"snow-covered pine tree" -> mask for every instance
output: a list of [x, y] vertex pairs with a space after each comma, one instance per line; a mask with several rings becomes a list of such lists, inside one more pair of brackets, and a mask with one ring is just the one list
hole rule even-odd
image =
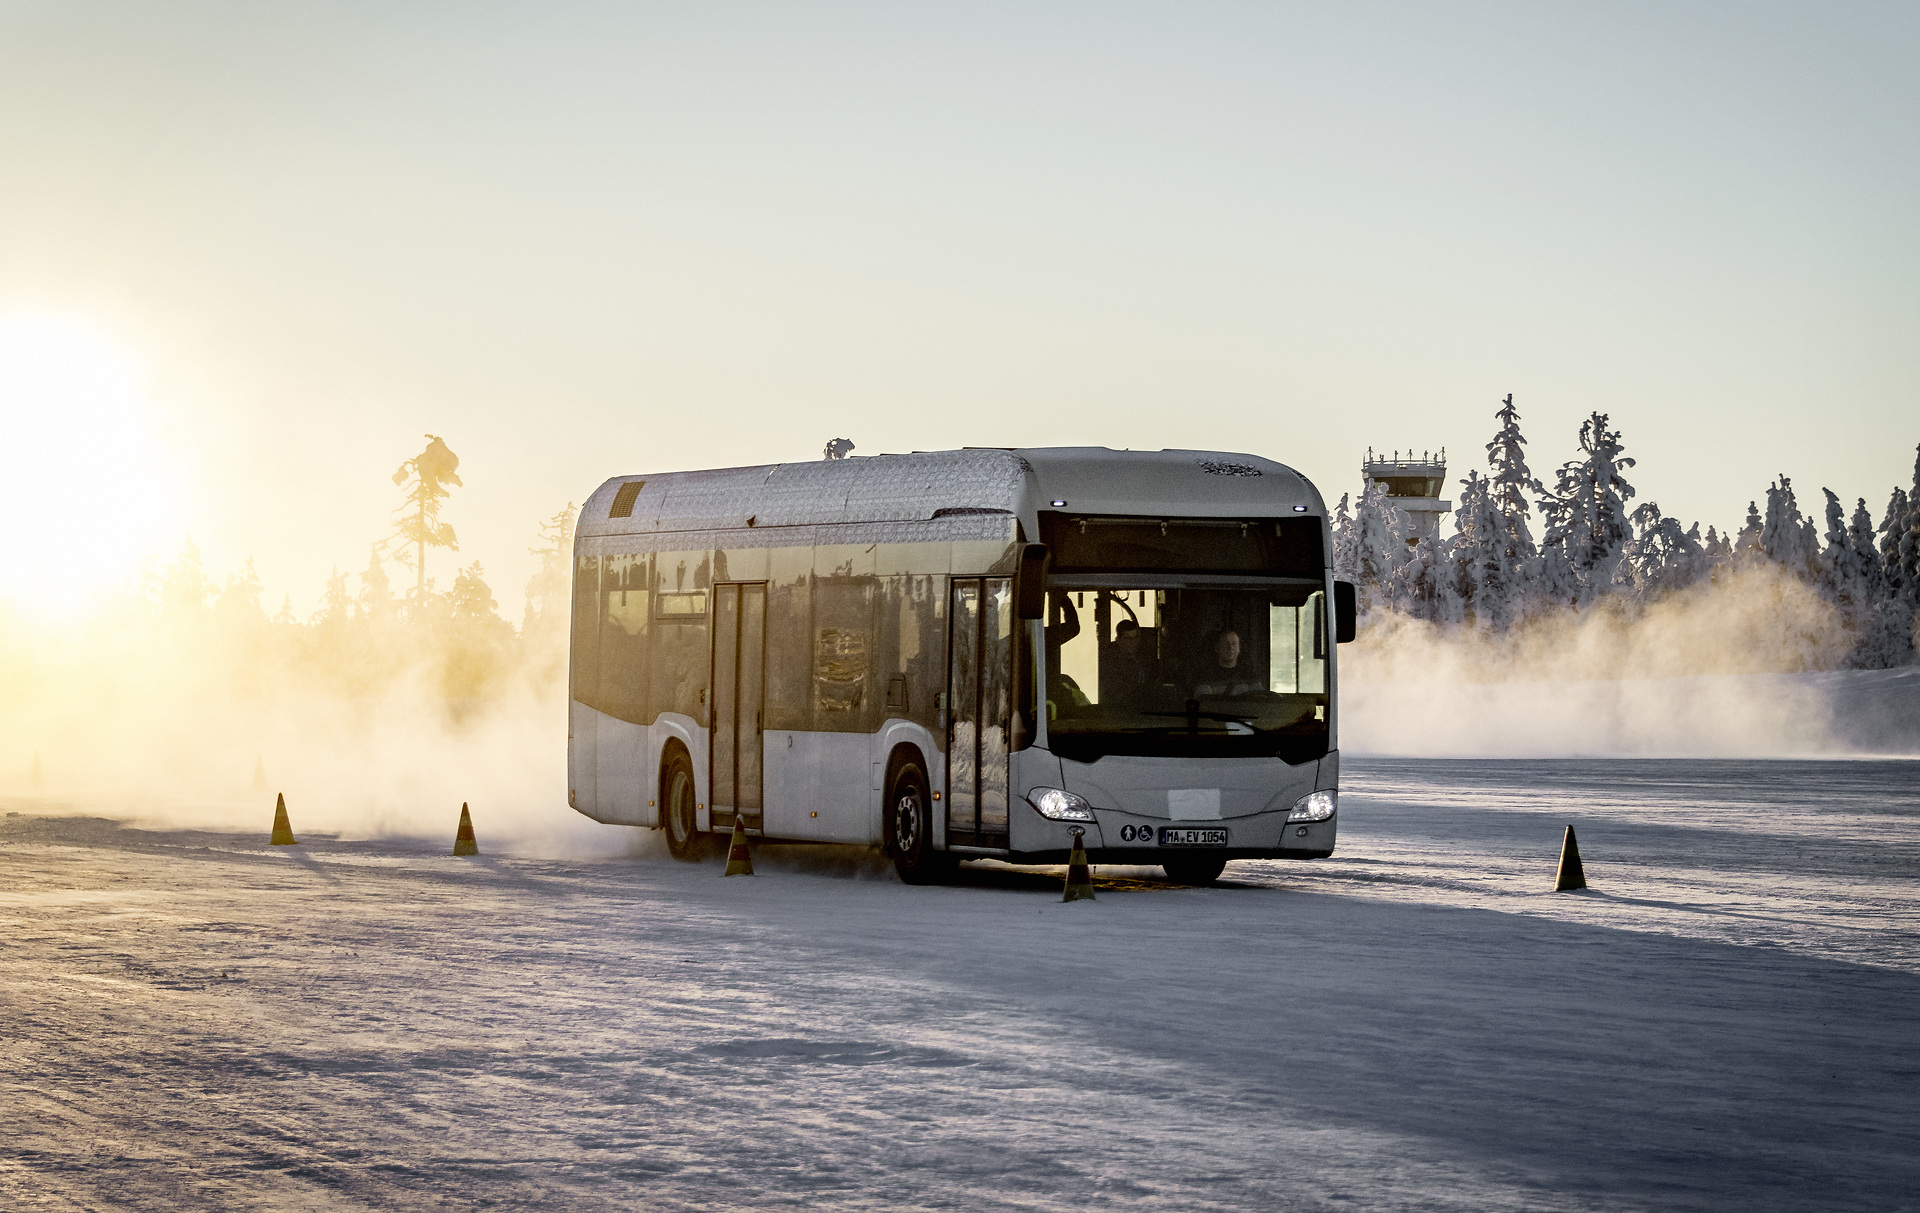
[[1545, 489], [1528, 469], [1523, 449], [1527, 442], [1520, 430], [1518, 413], [1510, 392], [1495, 415], [1501, 426], [1492, 441], [1487, 444], [1491, 501], [1501, 515], [1510, 558], [1518, 565], [1530, 560], [1537, 554], [1529, 523], [1529, 494], [1540, 495]]
[[[1884, 622], [1876, 620], [1879, 578], [1871, 542], [1871, 520], [1861, 499], [1851, 528], [1844, 507], [1832, 490], [1822, 489], [1826, 500], [1826, 547], [1820, 557], [1820, 579], [1823, 591], [1840, 611], [1842, 626], [1853, 636], [1853, 644], [1843, 664], [1857, 668], [1875, 668], [1885, 664]], [[1863, 525], [1866, 533], [1864, 550], [1858, 545], [1856, 533]]]
[[347, 575], [340, 572], [336, 564], [328, 580], [322, 607], [313, 620], [315, 624], [336, 630], [346, 625], [351, 614], [352, 600], [346, 586]]
[[1909, 585], [1903, 573], [1901, 554], [1902, 541], [1909, 525], [1910, 506], [1908, 493], [1896, 486], [1892, 491], [1883, 519], [1877, 530], [1880, 537], [1878, 562], [1888, 595], [1895, 598], [1905, 598]]
[[1897, 657], [1899, 663], [1913, 662], [1920, 651], [1920, 448], [1917, 447], [1913, 483], [1906, 495], [1905, 525], [1899, 532], [1893, 553], [1898, 575], [1898, 590], [1889, 595], [1896, 625], [1904, 618], [1908, 649]]
[[1735, 548], [1730, 539], [1719, 534], [1714, 527], [1710, 525], [1703, 545], [1703, 550], [1710, 565], [1716, 568], [1731, 562]]
[[1848, 619], [1858, 615], [1864, 570], [1857, 566], [1847, 526], [1846, 512], [1837, 495], [1823, 487], [1822, 491], [1825, 499], [1825, 547], [1820, 556], [1820, 571], [1824, 589]]
[[177, 618], [197, 617], [206, 611], [209, 600], [216, 594], [216, 584], [205, 572], [197, 546], [189, 536], [178, 560], [164, 571], [160, 585], [159, 594], [163, 610]]
[[1542, 545], [1559, 547], [1577, 580], [1580, 596], [1588, 599], [1610, 586], [1631, 532], [1626, 502], [1636, 494], [1622, 472], [1636, 463], [1622, 454], [1621, 435], [1608, 427], [1608, 415], [1596, 412], [1582, 425], [1579, 441], [1582, 457], [1561, 466], [1554, 491], [1543, 500], [1542, 509], [1550, 526]]
[[389, 580], [384, 570], [383, 544], [371, 544], [368, 567], [360, 576], [361, 587], [357, 602], [361, 617], [382, 623], [392, 616], [395, 606]]
[[1335, 509], [1331, 527], [1334, 548], [1333, 565], [1336, 578], [1351, 582], [1356, 581], [1354, 521], [1350, 506], [1350, 494], [1343, 493]]
[[1886, 595], [1886, 586], [1875, 545], [1875, 529], [1870, 512], [1863, 497], [1858, 499], [1848, 527], [1848, 540], [1851, 551], [1850, 564], [1857, 570], [1864, 584], [1865, 598], [1871, 602], [1877, 602]]
[[1757, 559], [1761, 553], [1760, 545], [1764, 524], [1756, 503], [1750, 500], [1748, 513], [1743, 529], [1731, 540], [1733, 553], [1742, 559]]
[[484, 571], [480, 562], [476, 561], [469, 567], [457, 570], [453, 586], [446, 596], [454, 619], [464, 621], [497, 618], [496, 603], [490, 588], [484, 581]]
[[1582, 597], [1582, 579], [1569, 558], [1563, 544], [1557, 541], [1543, 543], [1539, 556], [1531, 564], [1528, 582], [1532, 597], [1542, 610], [1563, 607], [1579, 607]]
[[1461, 493], [1454, 510], [1455, 533], [1439, 550], [1439, 576], [1444, 588], [1442, 613], [1451, 622], [1471, 622], [1481, 629], [1493, 628], [1497, 599], [1503, 588], [1498, 554], [1505, 544], [1491, 495], [1491, 481], [1472, 470], [1460, 483]]
[[1422, 537], [1414, 544], [1405, 548], [1407, 555], [1396, 561], [1386, 587], [1388, 600], [1393, 609], [1417, 619], [1444, 622], [1450, 597], [1441, 560], [1435, 544]]
[[540, 558], [540, 569], [525, 583], [522, 634], [546, 632], [551, 642], [564, 646], [571, 605], [569, 598], [573, 571], [573, 542], [577, 510], [570, 501], [564, 509], [538, 524], [540, 545], [528, 553]]
[[1441, 548], [1443, 574], [1465, 613], [1481, 626], [1486, 626], [1486, 604], [1482, 590], [1485, 579], [1484, 565], [1489, 539], [1486, 528], [1486, 501], [1488, 494], [1488, 482], [1471, 469], [1467, 477], [1460, 481], [1461, 492], [1453, 513], [1455, 533]]
[[1908, 601], [1920, 609], [1920, 447], [1917, 447], [1913, 484], [1907, 495], [1906, 523], [1898, 545], [1898, 555], [1900, 574]]
[[1693, 566], [1690, 572], [1689, 583], [1710, 579], [1718, 560], [1713, 549], [1717, 536], [1710, 525], [1706, 539], [1701, 536], [1699, 523], [1695, 521], [1685, 533], [1687, 540], [1698, 553], [1693, 562]]
[[1822, 558], [1831, 593], [1855, 642], [1843, 663], [1847, 668], [1878, 669], [1902, 663], [1911, 648], [1908, 638], [1909, 625], [1902, 625], [1900, 605], [1889, 597], [1875, 544], [1873, 521], [1864, 498], [1859, 498], [1850, 519], [1843, 521], [1844, 512], [1835, 494], [1827, 494], [1828, 547]]
[[1898, 519], [1912, 515], [1911, 496], [1897, 487], [1893, 490], [1883, 522], [1875, 529], [1864, 499], [1859, 500], [1848, 532], [1858, 560], [1866, 569], [1871, 609], [1866, 615], [1861, 635], [1846, 663], [1854, 668], [1892, 668], [1913, 661], [1915, 653], [1915, 608], [1906, 591], [1898, 560], [1900, 532]]
[[1396, 535], [1395, 510], [1387, 504], [1385, 486], [1377, 482], [1366, 489], [1353, 519], [1352, 566], [1361, 613], [1390, 605], [1389, 581], [1399, 554], [1394, 549], [1404, 547]]
[[1814, 581], [1818, 558], [1817, 533], [1813, 532], [1801, 515], [1789, 478], [1783, 474], [1767, 490], [1768, 504], [1758, 541], [1759, 551], [1769, 560], [1784, 567], [1788, 572], [1804, 581]]
[[268, 619], [260, 602], [263, 591], [252, 557], [248, 557], [240, 572], [229, 577], [214, 604], [215, 613], [231, 628], [252, 627], [267, 623]]
[[1630, 517], [1637, 532], [1625, 547], [1622, 569], [1634, 595], [1644, 601], [1690, 584], [1704, 572], [1707, 562], [1695, 523], [1691, 530], [1683, 530], [1677, 520], [1663, 515], [1656, 502], [1647, 502], [1635, 509]]

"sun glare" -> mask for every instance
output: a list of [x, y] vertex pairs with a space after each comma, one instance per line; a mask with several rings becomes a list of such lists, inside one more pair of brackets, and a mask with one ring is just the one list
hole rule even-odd
[[0, 520], [0, 597], [33, 614], [62, 615], [85, 609], [105, 589], [130, 579], [142, 558], [179, 541], [176, 483], [136, 361], [89, 325], [68, 317], [19, 313], [0, 316]]

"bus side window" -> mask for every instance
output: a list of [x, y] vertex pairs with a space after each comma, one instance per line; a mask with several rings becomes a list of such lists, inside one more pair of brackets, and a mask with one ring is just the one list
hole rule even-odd
[[651, 723], [649, 707], [651, 696], [649, 627], [650, 605], [648, 556], [644, 555], [615, 555], [602, 559], [600, 662], [599, 696], [601, 709], [616, 718], [639, 724]]
[[655, 614], [652, 624], [652, 693], [650, 706], [655, 716], [670, 711], [689, 717], [701, 726], [707, 723], [705, 697], [710, 655], [708, 648], [710, 599], [709, 552], [658, 552], [653, 559]]
[[813, 729], [812, 698], [812, 588], [813, 550], [810, 545], [773, 549], [769, 554], [769, 583], [767, 633], [767, 675], [765, 728], [770, 731], [805, 731]]
[[876, 677], [885, 674], [884, 715], [917, 721], [930, 729], [937, 728], [934, 695], [944, 686], [942, 617], [936, 579], [927, 574], [897, 573], [879, 577], [879, 649], [875, 663]]
[[599, 707], [600, 572], [600, 557], [584, 556], [574, 560], [572, 644], [572, 694], [574, 699], [590, 707]]
[[816, 729], [846, 732], [863, 732], [873, 728], [873, 697], [871, 693], [875, 577], [816, 577], [814, 587], [814, 696]]
[[1012, 685], [1015, 625], [1011, 578], [987, 578], [981, 583], [980, 682], [979, 832], [984, 835], [1006, 834], [1009, 820], [1008, 754], [1012, 746]]
[[1301, 694], [1326, 694], [1326, 666], [1328, 613], [1324, 591], [1315, 591], [1299, 610], [1298, 617], [1300, 631], [1296, 647], [1300, 655], [1299, 664], [1298, 689]]

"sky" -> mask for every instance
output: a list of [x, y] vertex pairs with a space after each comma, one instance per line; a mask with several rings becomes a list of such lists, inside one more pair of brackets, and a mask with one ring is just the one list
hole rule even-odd
[[89, 582], [194, 542], [217, 577], [253, 557], [269, 601], [312, 613], [332, 567], [358, 572], [401, 500], [391, 473], [437, 433], [461, 456], [464, 485], [445, 507], [462, 549], [429, 560], [441, 589], [458, 563], [482, 561], [505, 614], [517, 619], [539, 521], [621, 473], [812, 459], [837, 435], [864, 454], [973, 445], [1192, 447], [1256, 452], [1299, 467], [1332, 499], [1357, 487], [1365, 449], [1448, 448], [1453, 479], [1481, 466], [1501, 396], [1514, 393], [1539, 475], [1572, 456], [1581, 418], [1599, 409], [1622, 431], [1640, 494], [1683, 520], [1733, 526], [1779, 473], [1817, 510], [1821, 485], [1882, 512], [1891, 487], [1911, 483], [1920, 419], [1920, 8], [1909, 4], [329, 4], [0, 2], [0, 513], [0, 595], [70, 604]]

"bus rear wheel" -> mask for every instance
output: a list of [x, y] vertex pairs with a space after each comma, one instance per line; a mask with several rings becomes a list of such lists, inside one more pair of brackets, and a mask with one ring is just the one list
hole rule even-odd
[[1174, 883], [1189, 885], [1209, 885], [1218, 879], [1223, 872], [1226, 860], [1222, 858], [1196, 857], [1163, 860], [1162, 867], [1167, 878]]
[[892, 853], [897, 871], [904, 883], [915, 885], [933, 883], [950, 874], [955, 865], [950, 855], [933, 849], [931, 841], [931, 800], [926, 777], [917, 764], [908, 761], [897, 769], [889, 786], [885, 827], [888, 850]]
[[699, 862], [704, 858], [705, 846], [697, 827], [694, 774], [690, 762], [685, 753], [676, 749], [662, 772], [660, 793], [661, 817], [669, 852], [674, 859], [684, 862]]

